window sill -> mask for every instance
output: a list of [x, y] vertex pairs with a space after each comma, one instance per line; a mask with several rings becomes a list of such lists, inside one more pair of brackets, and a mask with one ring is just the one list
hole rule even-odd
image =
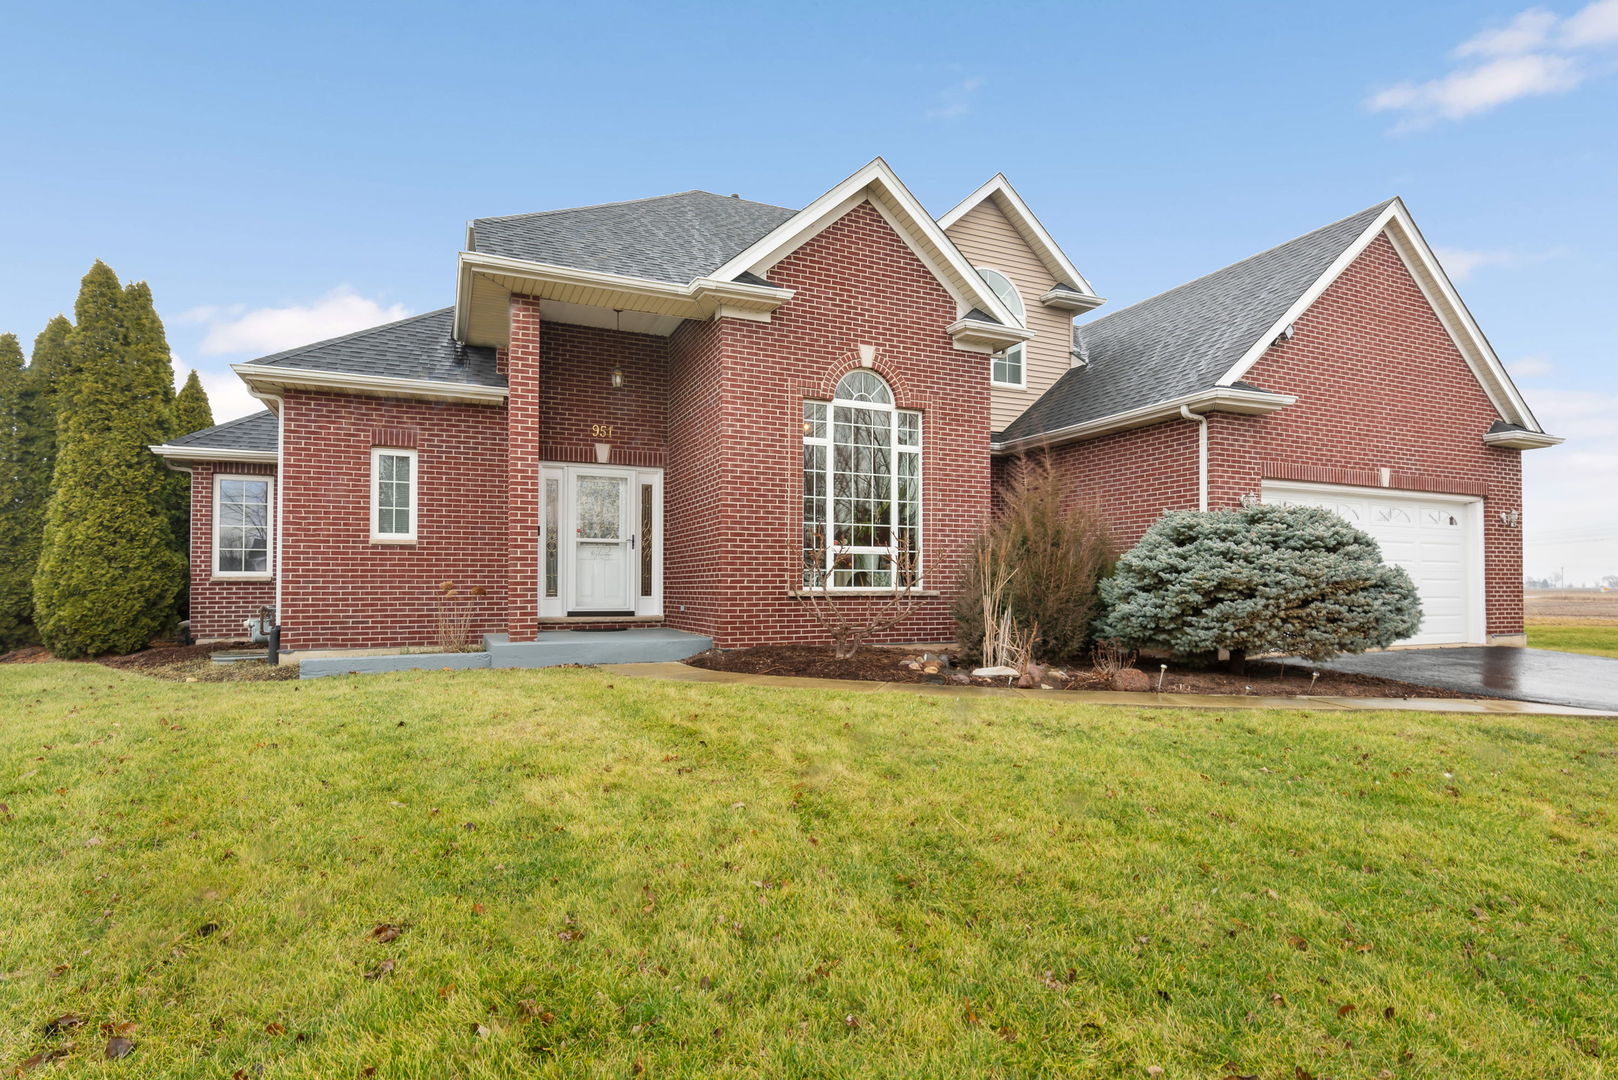
[[991, 381], [991, 389], [1005, 389], [1021, 391], [1025, 391], [1029, 388], [1026, 383], [1016, 384], [1004, 383]]
[[416, 537], [387, 537], [371, 536], [370, 543], [374, 545], [401, 546], [414, 546], [417, 542]]
[[274, 580], [274, 574], [216, 574], [211, 575], [209, 580], [214, 583], [251, 582], [269, 582]]
[[[883, 598], [906, 595], [904, 590], [884, 588], [834, 588], [827, 591], [795, 589], [788, 588], [787, 595], [794, 598], [808, 598], [829, 595], [833, 597], [860, 597]], [[940, 591], [933, 589], [917, 589], [909, 591], [908, 595], [915, 598], [938, 598], [942, 595]]]

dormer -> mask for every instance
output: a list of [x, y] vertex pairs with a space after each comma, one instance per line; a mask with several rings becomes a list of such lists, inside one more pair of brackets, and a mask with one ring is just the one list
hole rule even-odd
[[938, 224], [994, 292], [1004, 307], [1012, 311], [1033, 336], [993, 356], [984, 375], [991, 385], [991, 413], [994, 430], [1003, 430], [1074, 364], [1072, 320], [1075, 315], [1105, 303], [1059, 247], [1002, 174], [998, 174], [940, 218]]

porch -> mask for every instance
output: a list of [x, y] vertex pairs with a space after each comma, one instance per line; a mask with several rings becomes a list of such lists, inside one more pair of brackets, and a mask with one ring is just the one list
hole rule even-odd
[[483, 651], [439, 653], [390, 650], [320, 650], [285, 655], [283, 663], [298, 663], [301, 678], [411, 670], [519, 668], [679, 661], [712, 648], [710, 637], [664, 627], [638, 627], [611, 631], [549, 630], [539, 632], [533, 641], [512, 642], [506, 634], [486, 634]]

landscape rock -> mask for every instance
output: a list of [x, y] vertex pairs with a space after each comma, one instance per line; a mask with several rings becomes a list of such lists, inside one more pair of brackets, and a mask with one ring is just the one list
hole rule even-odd
[[991, 678], [1002, 677], [1014, 677], [1020, 674], [1017, 669], [1005, 666], [998, 666], [994, 667], [984, 667], [973, 670], [972, 675], [976, 677], [987, 677]]
[[1148, 692], [1151, 688], [1150, 680], [1145, 672], [1134, 668], [1126, 668], [1118, 671], [1111, 677], [1111, 686], [1114, 691], [1127, 692]]

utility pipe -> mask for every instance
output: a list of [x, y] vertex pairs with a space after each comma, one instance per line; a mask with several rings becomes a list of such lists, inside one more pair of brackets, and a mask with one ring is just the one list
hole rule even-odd
[[1204, 512], [1208, 510], [1208, 493], [1209, 487], [1208, 464], [1208, 436], [1207, 419], [1205, 415], [1192, 412], [1187, 405], [1180, 405], [1180, 414], [1185, 419], [1197, 423], [1199, 427], [1198, 438], [1198, 474], [1199, 510]]

